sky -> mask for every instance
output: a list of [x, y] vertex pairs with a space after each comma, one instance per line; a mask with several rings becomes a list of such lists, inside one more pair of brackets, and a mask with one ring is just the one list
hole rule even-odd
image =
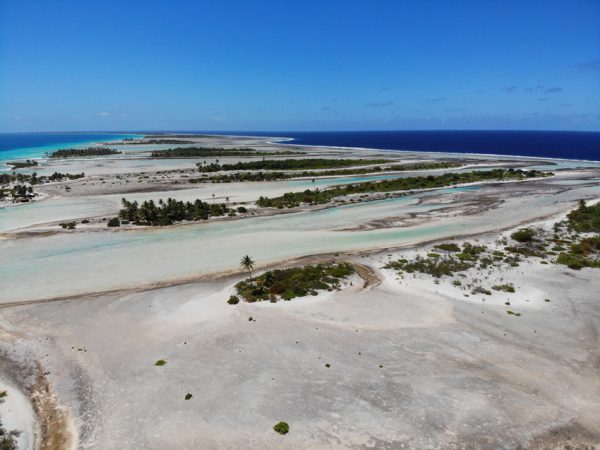
[[235, 131], [490, 129], [600, 130], [600, 0], [537, 1], [519, 0], [436, 1], [368, 0], [301, 0], [94, 1], [0, 0], [0, 132], [35, 131], [152, 130], [192, 130]]

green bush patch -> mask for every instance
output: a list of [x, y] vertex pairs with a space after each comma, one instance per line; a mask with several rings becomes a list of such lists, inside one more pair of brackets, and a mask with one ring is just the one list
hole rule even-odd
[[284, 435], [288, 433], [289, 431], [289, 425], [285, 422], [279, 422], [273, 427], [274, 431], [282, 435]]
[[472, 291], [472, 294], [477, 294], [492, 295], [492, 292], [480, 286], [476, 286]]
[[353, 274], [354, 270], [350, 264], [344, 263], [336, 264], [323, 264], [285, 269], [279, 269], [265, 272], [251, 280], [247, 279], [236, 284], [237, 294], [249, 302], [268, 300], [277, 301], [278, 299], [289, 300], [293, 298], [317, 294], [319, 290], [328, 290], [339, 289], [340, 281]]
[[443, 250], [449, 252], [460, 252], [461, 248], [455, 243], [441, 243], [443, 244], [438, 244], [433, 247], [440, 250]]
[[114, 218], [109, 219], [107, 223], [107, 227], [120, 227], [121, 223], [118, 217], [114, 217]]
[[505, 284], [497, 285], [492, 286], [492, 289], [496, 291], [501, 291], [509, 293], [514, 293], [515, 291], [515, 289], [513, 285], [508, 283]]
[[534, 241], [533, 240], [536, 234], [534, 230], [530, 228], [523, 228], [511, 234], [511, 238], [516, 241], [522, 243]]

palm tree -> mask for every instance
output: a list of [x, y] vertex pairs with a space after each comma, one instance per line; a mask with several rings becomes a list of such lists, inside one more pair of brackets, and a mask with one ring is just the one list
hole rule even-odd
[[249, 275], [250, 282], [252, 282], [252, 271], [254, 267], [255, 262], [254, 261], [248, 254], [241, 259], [240, 265], [248, 271]]

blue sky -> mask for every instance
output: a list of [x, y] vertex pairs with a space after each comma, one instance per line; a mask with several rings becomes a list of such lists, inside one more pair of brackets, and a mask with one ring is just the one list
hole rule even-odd
[[600, 1], [457, 0], [453, 1], [348, 0], [258, 1], [151, 1], [57, 1], [0, 0], [0, 132], [78, 130], [327, 130], [428, 129], [533, 129], [600, 130]]

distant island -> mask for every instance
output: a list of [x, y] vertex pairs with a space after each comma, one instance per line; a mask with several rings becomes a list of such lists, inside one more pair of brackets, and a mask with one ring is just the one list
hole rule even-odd
[[48, 157], [56, 159], [57, 158], [87, 157], [98, 156], [106, 156], [113, 155], [122, 154], [122, 152], [114, 149], [109, 148], [97, 147], [90, 147], [86, 148], [80, 148], [82, 149], [75, 148], [61, 149], [48, 153]]

